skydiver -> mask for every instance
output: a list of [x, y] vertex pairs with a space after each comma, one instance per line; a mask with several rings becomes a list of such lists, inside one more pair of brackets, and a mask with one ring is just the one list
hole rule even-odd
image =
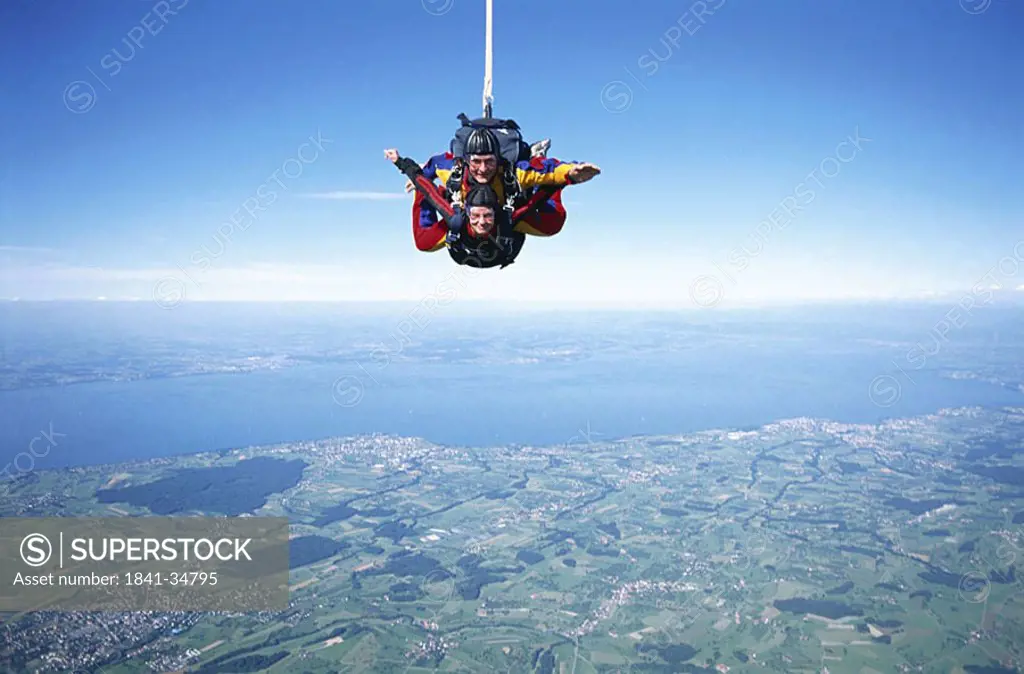
[[[550, 148], [551, 143], [551, 139], [544, 139], [529, 146], [529, 155], [530, 159], [537, 158], [546, 158], [547, 152]], [[428, 165], [446, 161], [444, 160], [456, 159], [451, 152], [436, 154], [428, 160]], [[412, 192], [415, 188], [414, 183], [410, 180], [406, 180], [405, 192]]]
[[[517, 161], [513, 167], [503, 158], [501, 145], [495, 133], [488, 128], [477, 128], [472, 130], [465, 143], [464, 151], [459, 158], [451, 151], [433, 155], [423, 167], [423, 174], [430, 180], [439, 179], [453, 197], [453, 203], [460, 203], [474, 184], [490, 184], [501, 200], [520, 196], [506, 194], [505, 183], [519, 182], [517, 187], [525, 192], [538, 187], [559, 187], [586, 182], [600, 174], [600, 168], [591, 163], [563, 162], [557, 159], [537, 156]], [[397, 149], [385, 150], [385, 156], [394, 163], [398, 156]], [[452, 179], [461, 177], [461, 189], [457, 189]], [[544, 140], [533, 147], [551, 143]]]

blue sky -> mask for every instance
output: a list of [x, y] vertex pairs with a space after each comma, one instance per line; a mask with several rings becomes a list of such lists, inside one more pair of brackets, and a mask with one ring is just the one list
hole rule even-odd
[[[1024, 120], [1019, 79], [1024, 47], [1014, 29], [1024, 24], [1024, 4], [1007, 0], [838, 0], [831, 2], [728, 0], [626, 3], [616, 0], [558, 3], [496, 1], [494, 113], [519, 120], [529, 138], [551, 137], [556, 158], [597, 162], [604, 175], [566, 191], [569, 220], [558, 237], [529, 241], [518, 263], [505, 271], [474, 275], [459, 287], [468, 298], [690, 304], [696, 278], [729, 301], [898, 296], [961, 291], [986, 277], [1012, 289], [1024, 285], [1024, 188]], [[412, 299], [422, 298], [457, 270], [446, 254], [415, 251], [402, 177], [381, 156], [387, 146], [420, 160], [446, 147], [460, 111], [479, 112], [483, 69], [483, 0], [392, 0], [361, 3], [261, 0], [64, 3], [49, 1], [0, 6], [0, 51], [11, 73], [1, 114], [4, 170], [0, 193], [0, 298], [153, 298], [155, 286], [177, 278], [187, 299]], [[245, 205], [259, 204], [258, 219], [245, 215]]]

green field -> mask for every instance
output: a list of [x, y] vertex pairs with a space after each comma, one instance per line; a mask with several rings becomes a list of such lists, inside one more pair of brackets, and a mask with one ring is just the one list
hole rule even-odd
[[[199, 614], [112, 616], [31, 613], [8, 622], [3, 660], [40, 673], [96, 666], [103, 672], [167, 671], [372, 672], [670, 672], [674, 671], [871, 672], [1016, 672], [1024, 645], [1024, 596], [1014, 567], [1024, 546], [1024, 417], [1019, 409], [995, 413], [965, 410], [869, 427], [801, 419], [747, 432], [710, 432], [672, 438], [646, 437], [548, 447], [449, 448], [400, 437], [342, 438], [122, 465], [36, 473], [11, 485], [0, 501], [3, 516], [150, 514], [138, 504], [97, 502], [96, 489], [153, 484], [186, 468], [232, 467], [258, 456], [305, 461], [300, 482], [268, 497], [252, 514], [289, 516], [293, 536], [320, 536], [340, 544], [340, 550], [291, 571], [291, 604], [287, 611], [257, 615]], [[73, 640], [54, 641], [54, 633], [77, 635]]]

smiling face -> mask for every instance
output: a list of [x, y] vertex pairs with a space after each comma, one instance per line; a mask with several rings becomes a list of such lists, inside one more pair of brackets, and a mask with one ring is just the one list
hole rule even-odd
[[497, 166], [498, 164], [496, 155], [470, 155], [468, 163], [468, 169], [470, 177], [477, 183], [486, 184], [491, 182], [497, 172]]
[[493, 208], [489, 206], [472, 206], [469, 210], [469, 228], [471, 233], [476, 237], [487, 237], [492, 233], [495, 227], [495, 212]]

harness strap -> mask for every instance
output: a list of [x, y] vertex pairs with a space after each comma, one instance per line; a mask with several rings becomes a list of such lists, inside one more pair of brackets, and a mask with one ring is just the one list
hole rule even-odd
[[510, 231], [514, 226], [513, 217], [516, 209], [516, 205], [522, 201], [523, 193], [514, 166], [505, 163], [503, 174], [504, 189], [505, 195], [505, 202], [503, 207], [505, 212], [504, 224]]
[[446, 185], [450, 197], [453, 205], [461, 206], [463, 203], [463, 188], [465, 183], [464, 176], [464, 168], [461, 161], [457, 161], [454, 169], [450, 175]]

